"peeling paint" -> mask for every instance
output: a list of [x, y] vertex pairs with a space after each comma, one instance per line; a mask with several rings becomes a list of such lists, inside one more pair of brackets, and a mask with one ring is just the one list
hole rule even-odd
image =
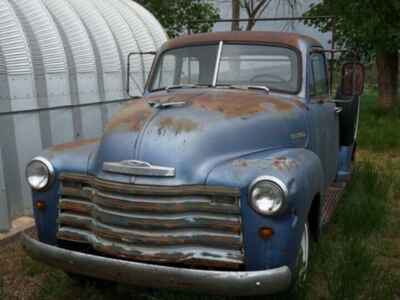
[[290, 112], [297, 106], [292, 100], [283, 100], [270, 95], [261, 95], [256, 91], [249, 92], [245, 91], [213, 91], [195, 98], [192, 102], [193, 106], [204, 110], [222, 113], [227, 118], [247, 118], [257, 114], [269, 111]]
[[298, 167], [298, 165], [297, 161], [294, 160], [286, 157], [278, 157], [273, 159], [273, 167], [276, 169], [280, 171], [285, 171], [293, 169]]
[[124, 106], [119, 113], [117, 113], [111, 121], [106, 125], [105, 132], [108, 133], [114, 131], [140, 131], [143, 127], [145, 123], [151, 115], [153, 111], [143, 98], [139, 100], [135, 100]]
[[193, 131], [199, 128], [198, 124], [189, 119], [183, 118], [179, 118], [179, 119], [171, 117], [164, 117], [166, 118], [161, 118], [160, 121], [158, 130], [158, 134], [161, 135], [165, 134], [167, 131], [171, 131], [175, 133], [175, 135], [178, 135], [182, 133], [188, 133]]
[[62, 152], [68, 150], [72, 150], [88, 145], [94, 144], [99, 142], [101, 140], [97, 138], [98, 139], [91, 139], [81, 140], [69, 143], [62, 144], [54, 146], [48, 149], [51, 152]]
[[278, 157], [274, 158], [254, 159], [245, 160], [247, 159], [241, 159], [233, 161], [232, 164], [234, 167], [241, 168], [251, 168], [266, 169], [272, 167], [280, 171], [285, 171], [293, 169], [291, 168], [295, 168], [299, 165], [297, 161], [286, 157]]

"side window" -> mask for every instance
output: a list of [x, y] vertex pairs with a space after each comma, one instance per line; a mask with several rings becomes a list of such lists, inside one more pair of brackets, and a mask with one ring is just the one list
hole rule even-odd
[[311, 92], [311, 96], [316, 97], [321, 97], [329, 95], [329, 85], [327, 71], [325, 58], [324, 54], [320, 53], [313, 53], [311, 56], [311, 82], [310, 86]]
[[161, 68], [164, 72], [158, 72], [156, 80], [157, 86], [164, 87], [171, 85], [173, 85], [175, 80], [174, 81], [177, 66], [176, 59], [175, 55], [165, 55], [161, 63]]

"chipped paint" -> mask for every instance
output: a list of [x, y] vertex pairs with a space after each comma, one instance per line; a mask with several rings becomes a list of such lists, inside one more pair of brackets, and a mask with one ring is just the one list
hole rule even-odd
[[108, 133], [114, 131], [140, 131], [143, 127], [145, 123], [150, 117], [153, 111], [143, 98], [139, 100], [135, 100], [129, 103], [122, 108], [120, 112], [116, 114], [112, 120], [106, 125], [105, 132]]
[[274, 158], [252, 159], [241, 159], [233, 161], [232, 164], [234, 167], [241, 168], [248, 168], [267, 169], [271, 167], [272, 167], [280, 171], [286, 171], [296, 167], [298, 167], [298, 162], [295, 160], [285, 157], [278, 157]]
[[283, 100], [270, 95], [261, 95], [256, 91], [249, 92], [247, 91], [230, 91], [222, 90], [220, 91], [213, 91], [195, 98], [192, 102], [193, 106], [204, 110], [222, 113], [227, 118], [243, 118], [245, 119], [257, 114], [269, 111], [288, 112], [292, 111], [297, 106], [292, 100]]
[[301, 139], [305, 139], [307, 135], [306, 136], [306, 132], [302, 131], [298, 132], [292, 133], [290, 135], [290, 138], [294, 140]]
[[48, 149], [50, 153], [51, 152], [62, 152], [68, 150], [72, 150], [85, 146], [98, 143], [101, 140], [97, 138], [98, 139], [91, 139], [81, 140], [69, 143], [62, 144], [54, 146]]
[[182, 118], [165, 117], [165, 118], [160, 118], [158, 131], [159, 135], [164, 135], [168, 131], [172, 131], [176, 135], [178, 135], [182, 133], [188, 133], [193, 131], [199, 128], [199, 125], [191, 120], [190, 119]]
[[297, 168], [298, 166], [298, 162], [292, 159], [285, 157], [278, 157], [273, 159], [273, 163], [272, 164], [274, 168], [280, 171], [287, 171], [292, 169], [293, 168]]

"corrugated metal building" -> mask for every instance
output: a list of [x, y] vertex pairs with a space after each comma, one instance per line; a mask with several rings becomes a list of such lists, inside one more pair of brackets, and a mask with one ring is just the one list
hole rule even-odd
[[[25, 182], [25, 167], [31, 158], [45, 148], [77, 139], [95, 138], [101, 134], [105, 123], [128, 96], [125, 91], [127, 58], [129, 51], [155, 51], [167, 38], [163, 29], [156, 19], [141, 6], [130, 0], [0, 0], [0, 231], [6, 231], [9, 227], [11, 219], [22, 215], [31, 214], [31, 201], [30, 192]], [[136, 56], [132, 58], [132, 71], [131, 94], [140, 94], [153, 58]]]

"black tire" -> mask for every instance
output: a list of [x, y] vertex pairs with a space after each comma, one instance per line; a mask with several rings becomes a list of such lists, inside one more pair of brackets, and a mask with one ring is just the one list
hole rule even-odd
[[350, 146], [354, 144], [355, 140], [355, 136], [358, 124], [359, 111], [360, 99], [358, 96], [355, 96], [351, 98], [336, 97], [344, 101], [350, 101], [345, 103], [338, 103], [338, 106], [342, 108], [342, 111], [339, 116], [340, 132], [340, 146]]

